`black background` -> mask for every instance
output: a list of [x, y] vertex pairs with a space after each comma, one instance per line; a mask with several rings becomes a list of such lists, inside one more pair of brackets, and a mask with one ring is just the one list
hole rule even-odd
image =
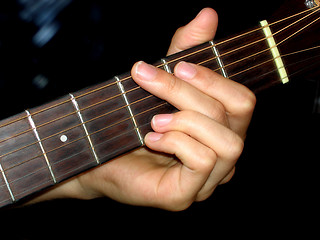
[[[255, 237], [300, 235], [304, 237], [308, 234], [315, 236], [319, 209], [316, 199], [318, 195], [319, 128], [319, 115], [313, 112], [316, 89], [316, 79], [308, 79], [300, 78], [286, 86], [275, 87], [258, 95], [257, 107], [249, 130], [244, 153], [236, 165], [237, 171], [231, 182], [218, 188], [208, 200], [200, 203], [195, 203], [186, 211], [174, 213], [156, 209], [123, 205], [106, 198], [88, 201], [72, 200], [57, 200], [20, 208], [0, 210], [1, 239], [46, 239], [50, 238], [69, 239], [85, 238], [94, 239], [101, 237], [106, 239], [121, 236], [150, 237], [170, 236], [174, 234], [188, 236], [201, 236], [216, 238], [223, 236]], [[93, 1], [74, 1], [63, 10], [56, 18], [60, 28], [57, 34], [44, 46], [40, 48], [34, 45], [31, 40], [38, 29], [34, 22], [27, 22], [20, 20], [18, 15], [22, 8], [13, 1], [1, 1], [0, 7], [0, 114], [3, 118], [54, 99], [68, 93], [105, 80], [129, 70], [135, 61], [142, 60], [153, 62], [165, 56], [171, 38], [177, 28], [187, 23], [204, 7], [211, 7], [217, 10], [219, 17], [218, 39], [254, 26], [260, 21], [267, 18], [284, 2], [279, 0], [257, 1], [236, 1], [200, 0], [195, 2], [187, 1], [110, 2], [97, 0]], [[34, 80], [36, 76], [45, 77], [46, 86], [38, 85]]]

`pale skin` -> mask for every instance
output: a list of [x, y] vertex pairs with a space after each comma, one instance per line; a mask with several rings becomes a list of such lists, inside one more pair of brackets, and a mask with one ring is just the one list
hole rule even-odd
[[[133, 66], [131, 73], [134, 80], [143, 88], [153, 94], [167, 101], [180, 110], [178, 113], [153, 116], [152, 125], [153, 131], [144, 138], [146, 146], [115, 159], [99, 167], [65, 182], [35, 198], [31, 203], [56, 198], [69, 198], [90, 199], [105, 196], [126, 204], [156, 207], [174, 211], [185, 210], [195, 201], [202, 201], [208, 198], [214, 191], [218, 185], [228, 182], [232, 177], [235, 171], [235, 164], [242, 152], [247, 129], [253, 113], [256, 99], [254, 94], [244, 86], [225, 78], [206, 68], [189, 63], [181, 62], [174, 68], [174, 76], [143, 62], [138, 62]], [[217, 30], [218, 18], [216, 13], [213, 9], [207, 8], [201, 11], [195, 19], [185, 26], [177, 30], [169, 47], [168, 54], [174, 53], [213, 39]]]

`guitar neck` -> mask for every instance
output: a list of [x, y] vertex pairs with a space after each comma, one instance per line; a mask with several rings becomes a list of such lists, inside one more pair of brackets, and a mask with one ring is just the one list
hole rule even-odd
[[[103, 83], [66, 96], [48, 104], [29, 110], [0, 122], [1, 133], [0, 138], [0, 206], [8, 205], [36, 192], [54, 185], [78, 174], [108, 161], [127, 152], [144, 145], [143, 138], [151, 129], [150, 123], [153, 116], [157, 114], [178, 111], [173, 106], [140, 88], [127, 73], [113, 78]], [[224, 76], [245, 85], [255, 92], [257, 92], [274, 85], [288, 82], [291, 73], [286, 71], [285, 63], [282, 59], [271, 26], [264, 20], [259, 26], [244, 33], [218, 42], [211, 41], [162, 59], [153, 65], [172, 74], [175, 65], [181, 61], [190, 62], [207, 67]]]

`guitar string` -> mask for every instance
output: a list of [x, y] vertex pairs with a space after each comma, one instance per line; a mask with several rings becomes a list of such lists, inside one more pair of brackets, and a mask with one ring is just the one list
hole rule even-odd
[[[103, 102], [109, 101], [109, 100], [122, 95], [129, 92], [140, 88], [138, 87], [134, 89], [132, 89], [122, 94], [119, 94], [108, 99], [102, 101], [95, 104], [82, 109], [80, 110], [82, 111], [91, 107], [99, 104]], [[77, 112], [73, 112], [71, 113], [54, 120], [48, 122], [38, 126], [38, 128], [53, 122], [62, 119], [64, 117], [69, 116]], [[18, 135], [20, 135], [26, 133], [27, 131], [17, 134]], [[251, 69], [258, 66], [263, 65], [261, 64], [255, 66], [250, 68]], [[96, 119], [97, 118], [93, 119], [92, 119], [84, 123], [84, 124], [88, 122]], [[10, 153], [0, 156], [1, 157], [2, 157], [11, 153], [10, 151]], [[47, 137], [48, 138], [56, 135], [58, 134], [54, 134], [54, 135]], [[221, 68], [214, 70], [215, 71], [219, 70]], [[3, 139], [2, 142], [6, 140], [8, 139]], [[118, 109], [111, 111], [113, 112], [117, 110]], [[14, 136], [10, 138], [16, 137], [16, 135]], [[243, 72], [242, 70], [238, 75], [239, 74]], [[38, 143], [39, 142], [35, 142], [34, 144]], [[203, 62], [199, 64], [200, 66]], [[238, 74], [236, 74], [232, 75], [234, 76]], [[64, 130], [62, 131], [66, 131], [68, 130]], [[288, 37], [286, 40], [289, 39]], [[284, 41], [280, 42], [283, 43]], [[269, 62], [269, 61], [270, 60], [266, 61]], [[127, 106], [122, 107], [123, 108]], [[28, 145], [29, 146], [33, 144]], [[75, 126], [76, 127], [79, 125]], [[248, 58], [247, 56], [246, 58]], [[231, 65], [230, 63], [229, 65]], [[245, 69], [244, 71], [246, 71]], [[69, 102], [68, 100], [67, 102]], [[133, 102], [132, 104], [134, 104]], [[18, 151], [17, 149], [16, 151]]]
[[[273, 61], [279, 58], [284, 58], [293, 55], [293, 53], [288, 53], [290, 54], [285, 54], [281, 56], [277, 56], [276, 58], [273, 58], [261, 63], [254, 66], [246, 69], [242, 71], [236, 73], [232, 75], [230, 75], [230, 78], [234, 77], [245, 72], [259, 67], [263, 65]], [[296, 54], [308, 51], [314, 50], [320, 48], [320, 46], [316, 46], [308, 49], [302, 50], [295, 52]], [[300, 62], [296, 62], [292, 64], [286, 64], [285, 68], [287, 68]], [[264, 74], [269, 74], [271, 72], [278, 71], [278, 69], [276, 69], [274, 70], [266, 73]], [[245, 86], [248, 81], [249, 83], [249, 80], [247, 80], [243, 82], [243, 83]], [[308, 59], [313, 59], [311, 58], [316, 57], [320, 55], [318, 54]], [[280, 79], [281, 81], [284, 79]]]
[[[320, 54], [316, 54], [318, 55], [314, 55], [311, 57], [302, 59], [302, 60], [289, 64], [288, 64], [284, 67], [288, 68], [292, 66], [297, 65], [297, 64], [312, 60], [320, 60]], [[313, 66], [314, 65], [319, 63], [317, 62], [314, 63], [309, 65], [294, 72], [289, 75], [291, 77], [308, 68]], [[265, 73], [261, 75], [259, 75], [260, 78], [272, 73], [277, 73], [278, 71], [278, 69], [276, 69]], [[252, 79], [248, 79], [245, 81], [246, 83], [247, 84], [252, 81], [256, 79], [254, 78], [250, 78]], [[286, 78], [283, 78], [279, 80], [281, 81]]]
[[[157, 107], [161, 107], [168, 103], [165, 102], [161, 104], [150, 109], [148, 109], [131, 117], [124, 119], [120, 121], [107, 126], [97, 131], [68, 143], [59, 147], [46, 152], [46, 154], [50, 153], [66, 146], [80, 140], [104, 130], [105, 130], [119, 124], [129, 120], [140, 115], [152, 110], [156, 109]], [[79, 125], [74, 126], [42, 139], [42, 141], [44, 141], [54, 136], [56, 136], [71, 130], [72, 129], [80, 126], [83, 124], [77, 124]], [[304, 52], [320, 48], [320, 46], [316, 46], [308, 49], [298, 51], [283, 55], [282, 57], [285, 57]], [[118, 109], [113, 110], [112, 112], [114, 112], [127, 107], [127, 106], [132, 105], [145, 100], [151, 97], [154, 97], [151, 94], [147, 96], [132, 103], [122, 107]], [[40, 157], [44, 154], [39, 154], [41, 155], [36, 156], [33, 158], [20, 163], [3, 170], [5, 171], [9, 170], [14, 167], [21, 165], [36, 158]], [[111, 112], [108, 112], [104, 114], [96, 117], [85, 122], [83, 123], [85, 124], [89, 122], [97, 119], [103, 116], [105, 116], [111, 113]], [[29, 145], [13, 151], [4, 155], [0, 156], [3, 157], [13, 153], [21, 150], [32, 145], [33, 144], [29, 144]], [[264, 74], [266, 75], [276, 71], [278, 70], [274, 70], [266, 73]], [[311, 59], [320, 55], [317, 55], [310, 58], [309, 59]], [[296, 64], [297, 63], [295, 63], [288, 65], [288, 66]], [[309, 60], [307, 59], [302, 60], [304, 61]], [[269, 61], [267, 61], [261, 64], [261, 65], [267, 62]], [[294, 75], [294, 73], [290, 75], [290, 76]], [[40, 142], [35, 142], [38, 143]]]
[[[272, 26], [275, 25], [292, 18], [303, 14], [312, 11], [311, 15], [312, 14], [313, 14], [318, 11], [319, 11], [320, 7], [318, 6], [311, 9], [308, 9], [292, 15], [269, 24], [268, 26]], [[259, 28], [252, 30], [248, 32], [237, 35], [229, 39], [216, 43], [216, 46], [223, 44], [236, 39], [252, 33], [256, 31], [259, 31], [263, 29], [263, 27], [259, 27]], [[75, 96], [75, 99], [77, 99], [95, 92], [116, 84], [117, 83], [111, 83], [105, 85], [101, 87], [80, 95], [79, 96]], [[32, 114], [33, 116], [42, 112], [46, 111], [63, 104], [69, 102], [69, 100], [65, 100], [65, 101], [58, 103], [47, 108], [42, 109]], [[209, 46], [192, 53], [190, 53], [184, 56], [182, 56], [176, 59], [170, 60], [172, 61], [176, 61], [182, 58], [188, 57], [189, 56], [193, 54], [196, 54], [202, 51], [209, 49], [211, 46]], [[0, 129], [1, 128], [16, 122], [27, 118], [27, 116], [25, 116], [13, 120], [7, 123], [0, 125]], [[122, 79], [120, 79], [120, 81], [124, 81], [129, 79], [132, 77], [130, 76], [127, 77]], [[265, 40], [268, 38], [265, 38], [261, 40]], [[162, 65], [159, 66], [163, 66], [163, 63]]]

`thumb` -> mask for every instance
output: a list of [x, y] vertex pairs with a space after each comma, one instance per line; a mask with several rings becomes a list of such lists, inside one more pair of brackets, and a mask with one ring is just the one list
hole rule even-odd
[[215, 35], [217, 29], [218, 21], [218, 15], [213, 9], [209, 8], [204, 8], [192, 21], [185, 26], [178, 29], [172, 39], [172, 41], [168, 51], [168, 55], [173, 54], [200, 44], [213, 39]]

